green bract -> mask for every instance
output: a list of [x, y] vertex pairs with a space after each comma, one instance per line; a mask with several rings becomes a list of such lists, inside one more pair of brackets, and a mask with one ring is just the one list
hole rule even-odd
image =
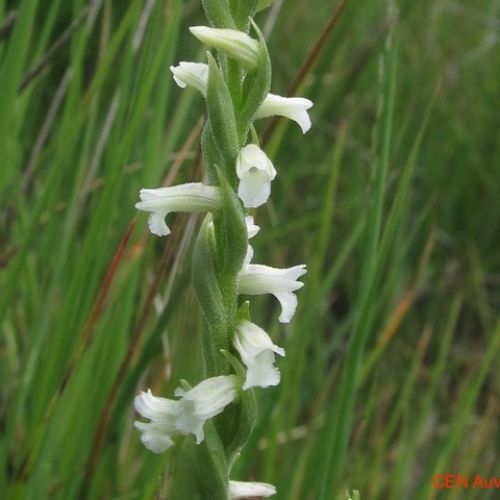
[[235, 114], [230, 93], [223, 76], [211, 54], [207, 53], [209, 68], [209, 73], [207, 93], [207, 105], [208, 117], [214, 142], [221, 158], [224, 164], [219, 166], [224, 167], [226, 176], [230, 179], [235, 179], [235, 175], [233, 167], [239, 150], [239, 142]]

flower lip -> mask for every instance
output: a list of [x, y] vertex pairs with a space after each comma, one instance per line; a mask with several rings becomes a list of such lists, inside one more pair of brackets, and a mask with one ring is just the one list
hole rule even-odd
[[274, 366], [275, 358], [275, 353], [281, 356], [285, 356], [285, 351], [274, 344], [268, 334], [258, 326], [246, 320], [241, 320], [237, 326], [237, 330], [233, 340], [233, 344], [235, 348], [239, 353], [243, 362], [247, 368], [247, 376], [242, 388], [246, 390], [253, 387], [266, 387], [278, 385], [280, 380], [280, 374], [278, 369]]
[[155, 453], [161, 453], [165, 451], [173, 445], [172, 436], [176, 433], [175, 428], [175, 424], [180, 408], [178, 401], [153, 396], [150, 390], [147, 392], [142, 392], [134, 399], [134, 406], [136, 410], [141, 416], [151, 421], [147, 423], [135, 421], [134, 425], [141, 433], [141, 441], [147, 449]]
[[264, 152], [256, 144], [248, 144], [240, 150], [236, 163], [236, 172], [240, 182], [238, 188], [238, 195], [247, 208], [254, 208], [259, 206], [266, 202], [270, 195], [271, 191], [271, 183], [276, 175], [276, 171], [272, 163]]

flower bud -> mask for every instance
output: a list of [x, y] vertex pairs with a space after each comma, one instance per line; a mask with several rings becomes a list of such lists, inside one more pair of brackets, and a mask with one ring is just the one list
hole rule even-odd
[[252, 71], [256, 68], [258, 57], [259, 45], [257, 41], [245, 33], [237, 30], [231, 29], [213, 28], [201, 26], [190, 27], [191, 33], [199, 40], [206, 45], [220, 50], [229, 57], [238, 60], [248, 71]]
[[231, 500], [262, 497], [269, 497], [276, 494], [276, 489], [272, 484], [257, 482], [243, 482], [230, 480], [229, 485], [229, 489]]

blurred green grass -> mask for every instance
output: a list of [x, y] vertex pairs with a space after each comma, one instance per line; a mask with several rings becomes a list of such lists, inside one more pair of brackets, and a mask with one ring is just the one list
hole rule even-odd
[[[234, 468], [238, 478], [270, 481], [278, 487], [277, 499], [343, 499], [345, 488], [357, 488], [363, 499], [434, 498], [431, 480], [433, 473], [498, 474], [499, 377], [497, 372], [500, 294], [500, 207], [495, 188], [500, 185], [498, 96], [500, 1], [478, 0], [472, 4], [449, 0], [399, 1], [397, 17], [383, 1], [348, 2], [299, 91], [314, 101], [313, 128], [304, 138], [295, 125], [280, 121], [269, 136], [269, 121], [257, 124], [279, 173], [273, 185], [272, 201], [255, 214], [262, 231], [254, 240], [257, 261], [279, 267], [305, 262], [310, 266], [296, 319], [287, 327], [276, 324], [277, 305], [267, 298], [252, 300], [252, 315], [288, 352], [280, 362], [282, 385], [259, 393], [260, 416], [254, 435]], [[203, 57], [198, 44], [188, 35], [187, 26], [206, 23], [198, 1], [163, 0], [97, 1], [0, 1], [0, 372], [3, 379], [0, 404], [0, 490], [8, 498], [168, 498], [176, 448], [161, 457], [145, 451], [132, 427], [134, 394], [146, 385], [165, 395], [183, 378], [199, 381], [198, 314], [190, 283], [190, 249], [198, 218], [176, 214], [171, 237], [159, 240], [148, 234], [144, 218], [133, 209], [139, 188], [202, 178], [197, 164], [199, 121], [204, 109], [202, 100], [193, 90], [180, 91], [171, 80], [169, 64]], [[274, 74], [273, 93], [284, 94], [310, 54], [335, 7], [332, 2], [277, 2], [256, 18], [268, 36]], [[496, 498], [493, 490], [468, 490], [467, 498]], [[450, 498], [462, 498], [463, 490], [449, 491]], [[41, 63], [41, 72], [29, 73]]]

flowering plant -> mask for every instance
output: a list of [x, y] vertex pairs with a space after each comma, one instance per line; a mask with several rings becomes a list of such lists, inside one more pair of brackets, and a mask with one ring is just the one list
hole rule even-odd
[[[203, 6], [212, 27], [194, 26], [189, 30], [200, 41], [216, 51], [207, 53], [207, 63], [183, 62], [171, 68], [175, 82], [181, 87], [191, 86], [201, 92], [206, 100], [208, 118], [203, 133], [201, 143], [209, 184], [196, 183], [142, 190], [136, 208], [149, 213], [149, 229], [157, 237], [170, 234], [165, 219], [170, 212], [208, 212], [196, 240], [193, 255], [193, 283], [204, 321], [203, 350], [205, 379], [192, 388], [187, 385], [175, 391], [176, 400], [157, 397], [148, 390], [135, 398], [135, 410], [149, 422], [135, 422], [143, 443], [151, 452], [160, 453], [173, 446], [175, 437], [193, 435], [203, 451], [195, 454], [201, 498], [243, 498], [247, 496], [272, 496], [275, 492], [274, 486], [261, 483], [244, 483], [230, 480], [231, 467], [251, 433], [256, 414], [253, 388], [278, 385], [280, 378], [274, 355], [285, 356], [285, 351], [276, 345], [263, 329], [251, 322], [248, 302], [239, 305], [239, 295], [273, 294], [281, 304], [280, 322], [287, 323], [292, 320], [297, 306], [296, 291], [304, 285], [298, 280], [306, 271], [305, 264], [283, 269], [252, 263], [253, 251], [248, 241], [260, 230], [247, 210], [265, 204], [271, 193], [271, 184], [277, 173], [273, 163], [259, 146], [253, 124], [255, 120], [275, 115], [287, 117], [297, 122], [304, 133], [312, 126], [307, 110], [313, 105], [306, 98], [288, 98], [270, 94], [271, 66], [265, 40], [252, 18], [257, 8], [264, 8], [271, 2], [203, 0]], [[225, 418], [225, 411], [229, 405], [233, 408]], [[213, 418], [214, 425], [204, 425]], [[229, 417], [232, 425], [224, 425]]]

